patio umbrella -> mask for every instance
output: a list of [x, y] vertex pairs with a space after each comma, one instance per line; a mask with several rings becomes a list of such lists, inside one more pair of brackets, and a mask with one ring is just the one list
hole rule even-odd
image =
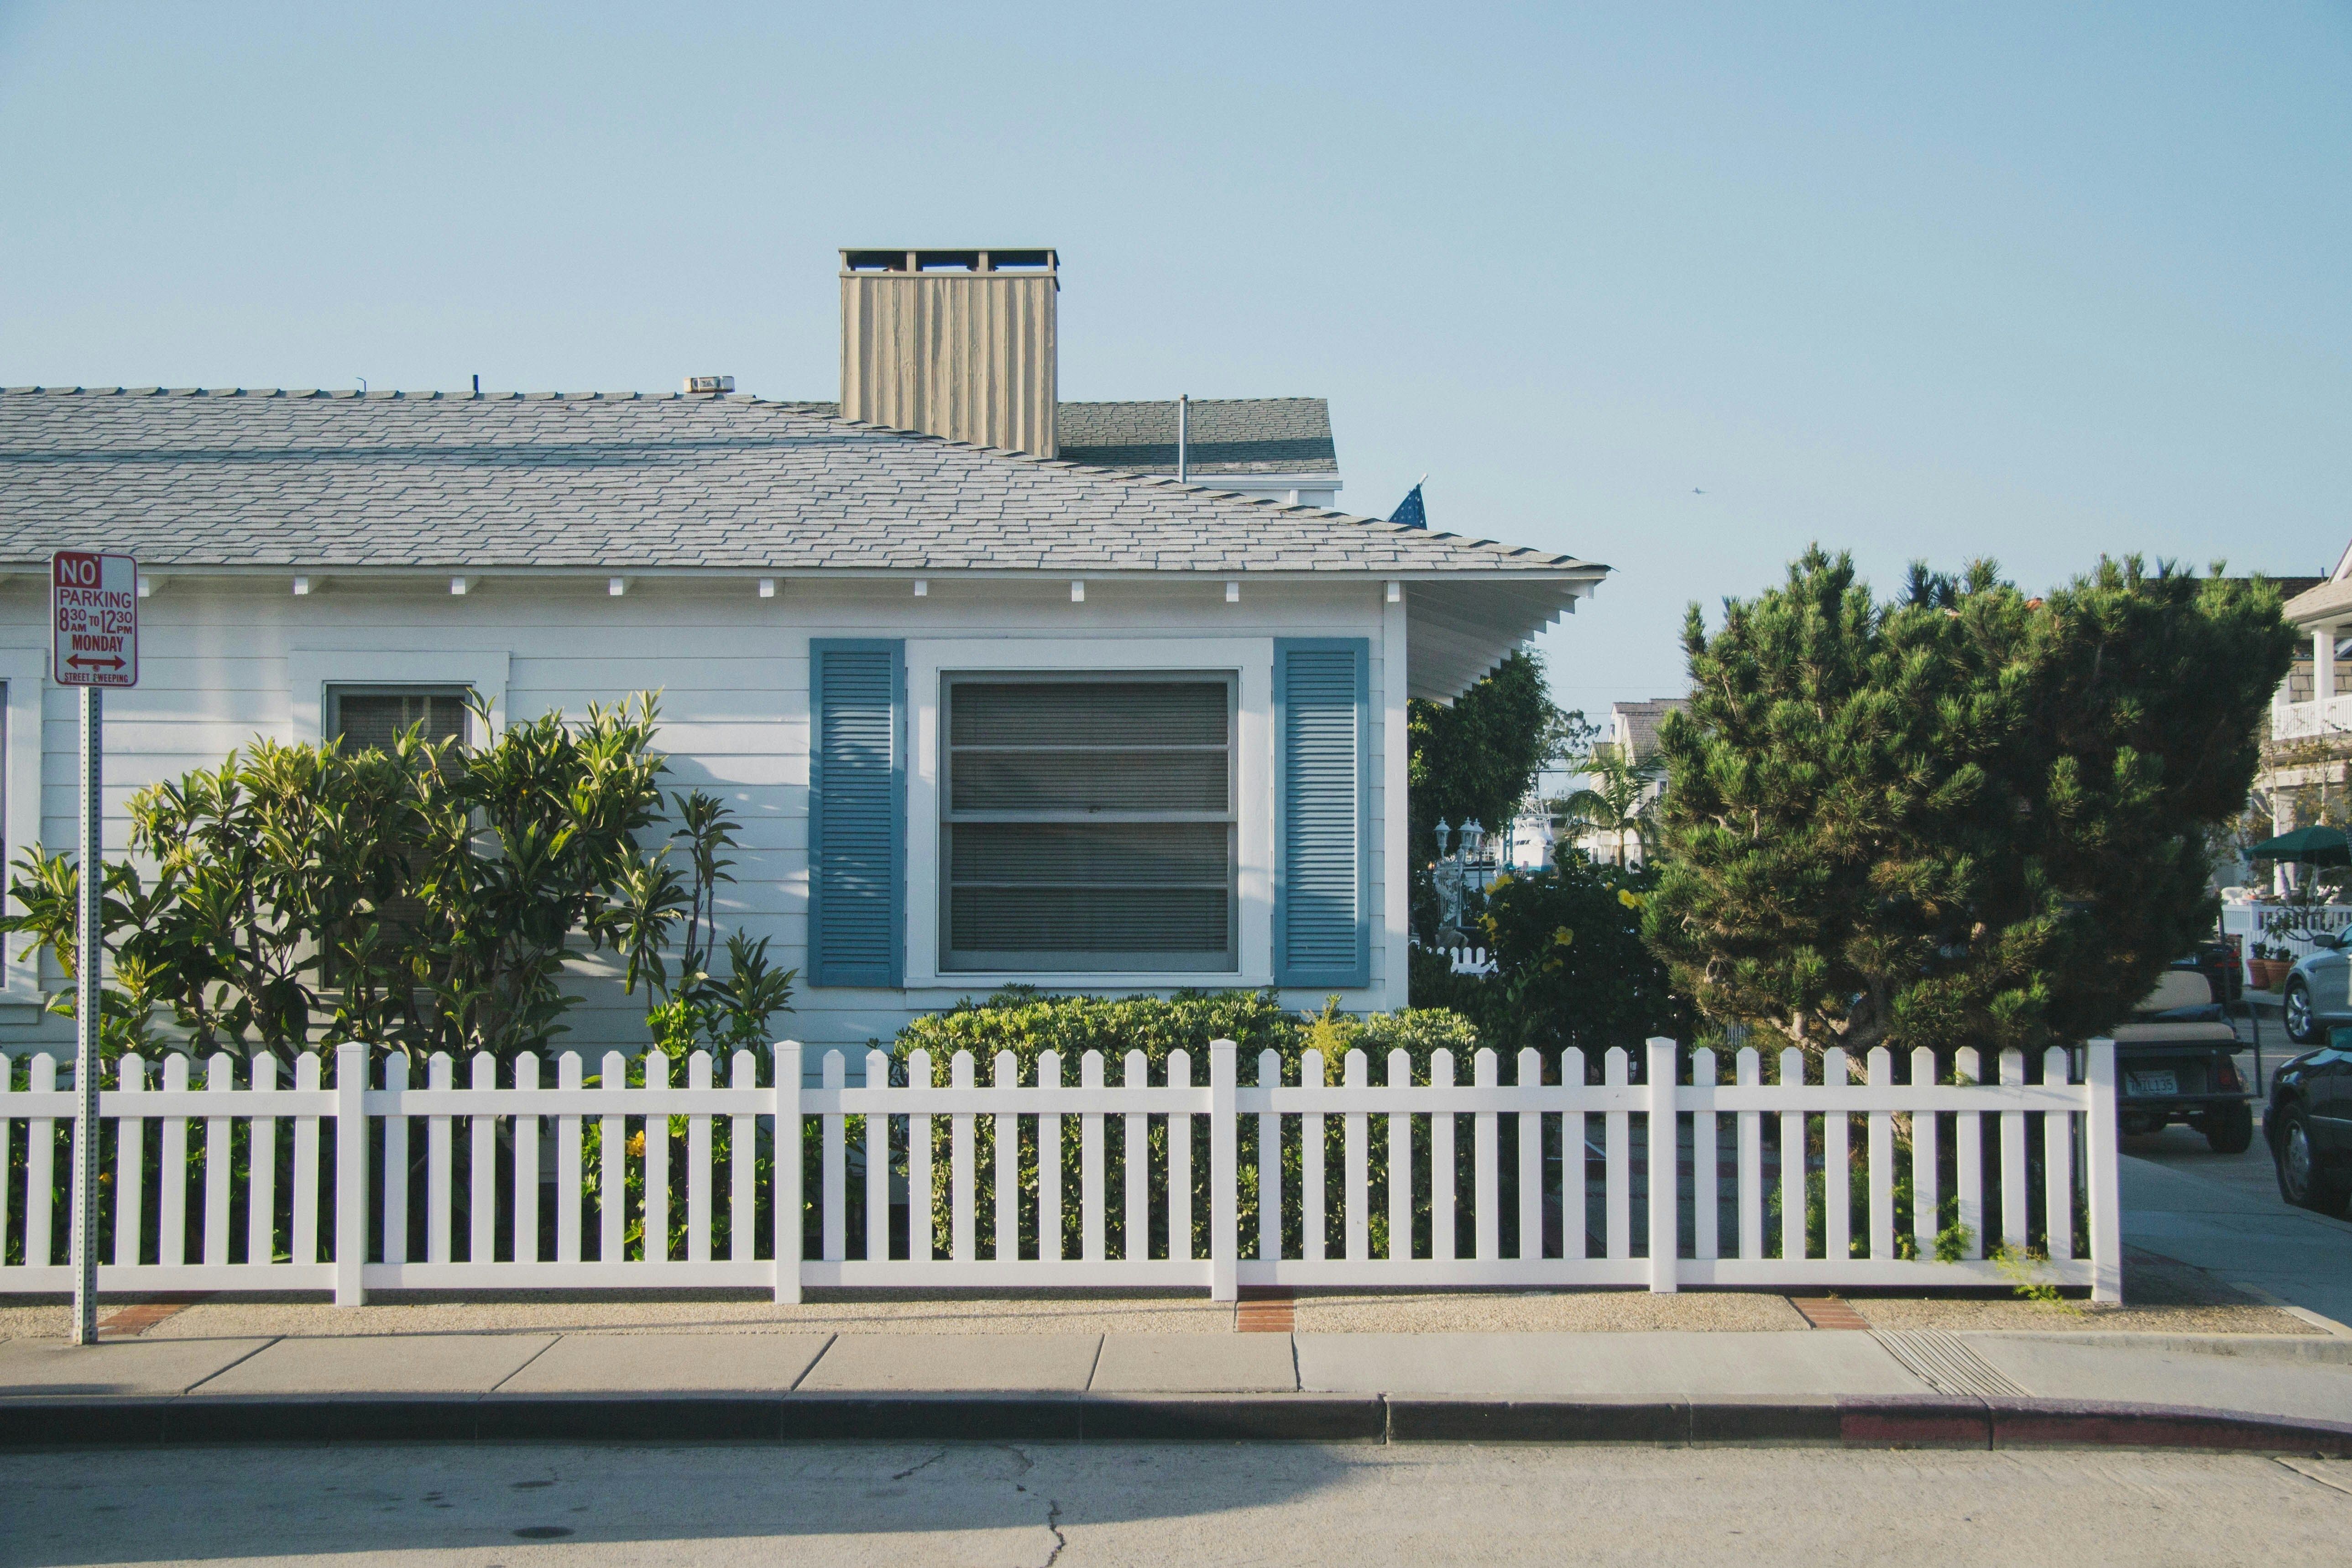
[[2248, 851], [2251, 858], [2280, 859], [2307, 865], [2327, 867], [2352, 866], [2352, 842], [2342, 829], [2315, 824], [2263, 841]]

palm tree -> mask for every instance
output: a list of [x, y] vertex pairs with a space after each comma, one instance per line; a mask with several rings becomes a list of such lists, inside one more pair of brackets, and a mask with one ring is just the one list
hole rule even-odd
[[1617, 863], [1626, 864], [1629, 839], [1644, 844], [1654, 835], [1654, 784], [1664, 771], [1657, 760], [1635, 761], [1617, 745], [1603, 743], [1592, 747], [1581, 764], [1587, 785], [1551, 805], [1557, 830], [1567, 837], [1588, 830], [1615, 837]]

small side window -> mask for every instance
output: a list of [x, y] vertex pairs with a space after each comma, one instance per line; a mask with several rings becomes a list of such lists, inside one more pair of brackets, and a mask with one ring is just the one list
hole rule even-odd
[[386, 748], [411, 727], [422, 724], [424, 738], [434, 742], [464, 741], [467, 733], [467, 689], [461, 687], [343, 686], [328, 689], [327, 734], [342, 741], [345, 752]]

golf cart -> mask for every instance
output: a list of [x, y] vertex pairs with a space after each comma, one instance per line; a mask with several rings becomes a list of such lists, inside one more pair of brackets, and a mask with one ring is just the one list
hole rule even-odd
[[2241, 1047], [2209, 974], [2193, 956], [2168, 969], [2128, 1022], [2115, 1028], [2121, 1131], [2127, 1135], [2157, 1131], [2172, 1121], [2183, 1121], [2202, 1133], [2215, 1153], [2239, 1154], [2250, 1148], [2253, 1133], [2252, 1090], [2239, 1072], [2234, 1059]]

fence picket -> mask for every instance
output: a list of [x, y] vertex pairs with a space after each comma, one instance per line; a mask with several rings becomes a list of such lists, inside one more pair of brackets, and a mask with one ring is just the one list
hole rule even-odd
[[[2029, 1247], [2029, 1201], [2025, 1114], [2021, 1110], [2000, 1112], [2000, 1129], [2001, 1205], [2001, 1245], [2023, 1252]], [[2021, 1051], [2007, 1048], [2000, 1053], [1999, 1064], [2000, 1082], [2005, 1087], [2023, 1084], [2023, 1058]]]
[[[511, 1258], [518, 1262], [540, 1261], [541, 1139], [541, 1116], [524, 1110], [512, 1118], [512, 1207]], [[534, 1052], [519, 1053], [513, 1068], [516, 1089], [526, 1094], [540, 1089], [541, 1063]]]
[[[757, 1177], [758, 1115], [740, 1112], [732, 1116], [730, 1149], [730, 1177], [731, 1194], [730, 1237], [730, 1260], [748, 1263], [757, 1259]], [[730, 1086], [739, 1090], [757, 1089], [759, 1074], [757, 1056], [749, 1049], [738, 1049], [732, 1057]], [[886, 1239], [888, 1210], [886, 1197], [880, 1207]], [[882, 1180], [887, 1180], [887, 1130]], [[881, 1053], [869, 1053], [869, 1075]], [[868, 1119], [868, 1137], [873, 1137], [874, 1119]], [[887, 1256], [887, 1244], [874, 1256]]]
[[[452, 1119], [446, 1114], [427, 1118], [426, 1258], [429, 1263], [446, 1264], [451, 1261], [452, 1195], [453, 1176]], [[453, 1087], [453, 1064], [448, 1053], [436, 1052], [427, 1059], [427, 1089], [446, 1090]]]
[[[1760, 1261], [1764, 1258], [1762, 1156], [1759, 1111], [1743, 1110], [1736, 1113], [1738, 1152], [1737, 1200], [1739, 1257], [1744, 1261]], [[1760, 1055], [1754, 1047], [1741, 1047], [1735, 1058], [1737, 1083], [1745, 1089], [1761, 1088]]]
[[[1499, 1112], [1481, 1110], [1474, 1114], [1475, 1185], [1476, 1257], [1485, 1261], [1500, 1258]], [[1492, 1089], [1498, 1085], [1498, 1060], [1491, 1048], [1481, 1047], [1474, 1057], [1474, 1083], [1476, 1088]]]
[[[1805, 1111], [1785, 1109], [1780, 1115], [1781, 1258], [1785, 1262], [1808, 1257], [1808, 1142]], [[1790, 1046], [1780, 1052], [1779, 1082], [1783, 1104], [1801, 1107], [1805, 1082], [1803, 1054], [1799, 1048]]]
[[[55, 1144], [55, 1119], [51, 1117], [28, 1118], [26, 1255], [28, 1264], [48, 1267], [55, 1252], [52, 1220]], [[45, 1053], [33, 1056], [28, 1070], [29, 1092], [53, 1095], [56, 1089], [56, 1058]], [[118, 1191], [118, 1259], [120, 1263], [121, 1209]], [[118, 1121], [118, 1139], [123, 1122]]]
[[[1517, 1185], [1518, 1204], [1517, 1257], [1525, 1261], [1543, 1257], [1542, 1217], [1544, 1193], [1542, 1153], [1543, 1112], [1527, 1110], [1517, 1116]], [[1517, 1082], [1524, 1087], [1541, 1084], [1540, 1056], [1535, 1050], [1523, 1048], [1518, 1055]]]
[[[1894, 1121], [1892, 1112], [1878, 1110], [1868, 1113], [1868, 1247], [1871, 1258], [1884, 1260], [1895, 1258]], [[1872, 1085], [1891, 1087], [1894, 1081], [1892, 1052], [1885, 1047], [1876, 1047], [1868, 1054], [1867, 1075]]]
[[[968, 1111], [950, 1115], [950, 1257], [954, 1262], [963, 1263], [974, 1260], [975, 1200], [975, 1176], [974, 1118]], [[973, 1085], [973, 1059], [969, 1050], [959, 1049], [950, 1058], [950, 1088], [966, 1089]]]
[[[1982, 1140], [1979, 1112], [1961, 1111], [1954, 1116], [1955, 1179], [1958, 1221], [1964, 1231], [1961, 1257], [1969, 1260], [1981, 1259], [1985, 1257], [1982, 1170]], [[1978, 1052], [1972, 1047], [1959, 1047], [1955, 1053], [1955, 1074], [1963, 1083], [1975, 1084], [1980, 1081]]]
[[[1122, 1142], [1122, 1259], [1134, 1260], [1150, 1258], [1149, 1203], [1150, 1199], [1150, 1162], [1147, 1114], [1129, 1111], [1123, 1118]], [[1141, 1050], [1129, 1050], [1124, 1057], [1122, 1084], [1129, 1089], [1141, 1089], [1149, 1083], [1147, 1058]]]
[[[668, 1117], [661, 1114], [646, 1114], [642, 1121], [644, 1156], [644, 1211], [641, 1233], [641, 1261], [656, 1264], [667, 1262], [670, 1216], [669, 1146]], [[670, 1086], [672, 1062], [666, 1053], [656, 1050], [643, 1053], [644, 1073], [646, 1089], [665, 1089]]]
[[[1438, 1260], [1456, 1260], [1459, 1249], [1459, 1206], [1457, 1195], [1457, 1116], [1450, 1110], [1433, 1113], [1431, 1118], [1431, 1147], [1433, 1241], [1432, 1258]], [[1431, 1084], [1447, 1089], [1455, 1087], [1458, 1081], [1456, 1060], [1450, 1049], [1439, 1048], [1432, 1053]]]
[[[1081, 1113], [1081, 1169], [1080, 1173], [1082, 1259], [1092, 1264], [1106, 1260], [1105, 1239], [1105, 1137], [1103, 1114], [1097, 1109]], [[1099, 1051], [1088, 1050], [1080, 1059], [1080, 1088], [1099, 1089], [1103, 1081], [1103, 1058]]]
[[[135, 1265], [142, 1261], [144, 1145], [146, 1118], [128, 1116], [118, 1119], [114, 1256], [117, 1267]], [[142, 1094], [146, 1088], [144, 1062], [136, 1053], [127, 1053], [119, 1060], [118, 1085], [125, 1094]]]
[[[494, 1262], [497, 1212], [497, 1116], [477, 1112], [467, 1117], [470, 1142], [468, 1260], [477, 1263]], [[484, 1050], [471, 1058], [469, 1088], [478, 1093], [488, 1093], [498, 1089], [498, 1066], [495, 1057]]]
[[[389, 1115], [383, 1120], [383, 1180], [380, 1187], [383, 1261], [391, 1265], [408, 1262], [409, 1166], [408, 1151], [409, 1117]], [[396, 1050], [388, 1054], [383, 1070], [383, 1087], [387, 1092], [404, 1092], [408, 1087], [408, 1055]], [[251, 1146], [257, 1148], [259, 1135], [257, 1121]]]
[[[1369, 1125], [1367, 1113], [1350, 1110], [1343, 1116], [1343, 1219], [1346, 1258], [1359, 1263], [1369, 1258]], [[1368, 1057], [1360, 1049], [1351, 1048], [1344, 1057], [1344, 1082], [1349, 1089], [1369, 1088]]]
[[[608, 1114], [599, 1118], [599, 1175], [600, 1259], [608, 1265], [625, 1261], [626, 1175], [627, 1149], [625, 1115]], [[601, 1089], [610, 1096], [626, 1091], [626, 1060], [619, 1052], [607, 1052], [603, 1060], [600, 1079]]]
[[[1911, 1113], [1914, 1242], [1918, 1258], [1935, 1258], [1940, 1226], [1939, 1113], [1931, 1110]], [[1937, 1078], [1934, 1051], [1922, 1046], [1912, 1052], [1911, 1082], [1914, 1088], [1934, 1085]]]
[[[1002, 1112], [995, 1117], [992, 1130], [994, 1192], [994, 1244], [992, 1257], [998, 1260], [1015, 1260], [1020, 1257], [1018, 1175], [1020, 1163], [1019, 1117]], [[1003, 1089], [1019, 1087], [1018, 1060], [1011, 1050], [1000, 1050], [992, 1060], [992, 1085]]]
[[[1413, 1215], [1412, 1169], [1412, 1117], [1409, 1112], [1394, 1111], [1387, 1116], [1388, 1259], [1410, 1259], [1414, 1254], [1412, 1229]], [[1387, 1081], [1391, 1086], [1412, 1082], [1409, 1053], [1401, 1048], [1391, 1050], [1386, 1062]]]
[[[1620, 1108], [1604, 1112], [1606, 1257], [1619, 1260], [1631, 1258], [1630, 1112]], [[1627, 1053], [1621, 1047], [1611, 1047], [1603, 1058], [1604, 1087], [1623, 1089], [1629, 1082]]]
[[[175, 1268], [185, 1263], [188, 1119], [182, 1114], [162, 1117], [159, 1172], [159, 1200], [158, 1265]], [[163, 1062], [163, 1088], [169, 1092], [187, 1091], [189, 1058], [184, 1052], [169, 1052]]]
[[[1717, 1113], [1711, 1109], [1693, 1110], [1692, 1196], [1694, 1223], [1694, 1259], [1713, 1260], [1719, 1257], [1718, 1224], [1719, 1220], [1720, 1173], [1717, 1150], [1718, 1129]], [[1717, 1081], [1717, 1058], [1714, 1050], [1702, 1048], [1692, 1053], [1692, 1080], [1695, 1088], [1713, 1088]]]
[[[1325, 1259], [1328, 1236], [1325, 1116], [1318, 1110], [1301, 1115], [1302, 1261], [1318, 1262]], [[1325, 1062], [1318, 1048], [1302, 1051], [1300, 1082], [1302, 1089], [1318, 1089], [1326, 1085]]]
[[[205, 1129], [205, 1198], [202, 1258], [206, 1266], [226, 1266], [229, 1260], [229, 1243], [233, 1121], [226, 1115], [207, 1117]], [[226, 1096], [235, 1089], [234, 1060], [225, 1052], [215, 1052], [206, 1066], [205, 1091]], [[5, 1200], [5, 1187], [0, 1187], [0, 1200]]]
[[[1174, 1261], [1189, 1261], [1192, 1257], [1192, 1160], [1193, 1118], [1190, 1113], [1171, 1112], [1167, 1118], [1168, 1140], [1167, 1207], [1168, 1211], [1168, 1258]], [[1168, 1086], [1181, 1090], [1192, 1087], [1189, 1052], [1180, 1048], [1168, 1053]]]
[[[1850, 1120], [1845, 1111], [1832, 1110], [1823, 1113], [1824, 1173], [1824, 1258], [1843, 1260], [1852, 1257]], [[1843, 1047], [1832, 1047], [1823, 1053], [1823, 1085], [1829, 1089], [1843, 1089], [1851, 1083], [1850, 1058]]]
[[[320, 1117], [315, 1111], [295, 1118], [292, 1181], [292, 1262], [310, 1265], [320, 1261], [319, 1250], [319, 1190], [320, 1173]], [[297, 1058], [294, 1078], [296, 1090], [315, 1093], [322, 1087], [321, 1058], [317, 1053], [307, 1052]]]
[[[933, 1172], [933, 1131], [931, 1116], [918, 1112], [908, 1117], [908, 1263], [927, 1269], [936, 1257], [935, 1209], [936, 1202]], [[910, 1086], [930, 1087], [933, 1083], [931, 1057], [926, 1049], [911, 1052], [908, 1059], [908, 1081]]]
[[[2048, 1258], [2054, 1261], [2071, 1260], [2074, 1256], [2074, 1239], [2072, 1117], [2069, 1112], [2042, 1112], [2044, 1148], [2045, 1244]], [[2048, 1084], [2069, 1081], [2071, 1056], [2063, 1047], [2048, 1047], [2043, 1056], [2043, 1083]]]
[[[1590, 1171], [1585, 1111], [1572, 1108], [1561, 1113], [1562, 1261], [1581, 1266], [1589, 1257], [1588, 1200]], [[1569, 1047], [1562, 1052], [1560, 1071], [1562, 1086], [1571, 1086], [1580, 1093], [1588, 1089], [1586, 1058], [1580, 1047]]]
[[[821, 1175], [820, 1180], [821, 1257], [827, 1261], [843, 1261], [846, 1252], [845, 1117], [838, 1112], [827, 1112], [821, 1117]], [[838, 1090], [845, 1082], [845, 1065], [842, 1051], [827, 1050], [821, 1060], [821, 1083], [824, 1089]]]
[[[1041, 1113], [1037, 1120], [1037, 1142], [1039, 1173], [1038, 1258], [1041, 1262], [1057, 1262], [1065, 1260], [1063, 1225], [1063, 1118], [1057, 1114]], [[1063, 1058], [1058, 1051], [1049, 1050], [1039, 1053], [1036, 1081], [1041, 1088], [1059, 1089], [1065, 1086]]]
[[[583, 1118], [574, 1111], [557, 1117], [556, 1258], [560, 1263], [575, 1264], [581, 1261], [583, 1237], [583, 1200], [584, 1181]], [[578, 1052], [566, 1052], [558, 1058], [559, 1089], [574, 1093], [583, 1085], [583, 1063]]]
[[[1268, 1110], [1257, 1115], [1257, 1157], [1259, 1221], [1259, 1259], [1268, 1263], [1279, 1262], [1285, 1255], [1282, 1231], [1283, 1191], [1282, 1117]], [[1268, 1048], [1260, 1052], [1257, 1084], [1267, 1090], [1282, 1085], [1279, 1053]]]
[[[268, 1264], [276, 1260], [276, 1222], [277, 1118], [258, 1113], [250, 1121], [248, 1131], [248, 1228], [247, 1262]], [[274, 1096], [277, 1087], [278, 1063], [274, 1056], [263, 1051], [249, 1058], [250, 1089], [257, 1094]], [[266, 1110], [271, 1103], [268, 1098], [257, 1101], [257, 1109]]]
[[[688, 1117], [688, 1204], [687, 1261], [698, 1265], [710, 1262], [712, 1250], [713, 1117], [697, 1112]], [[688, 1062], [688, 1088], [698, 1090], [712, 1087], [712, 1058], [706, 1049], [692, 1052]]]

